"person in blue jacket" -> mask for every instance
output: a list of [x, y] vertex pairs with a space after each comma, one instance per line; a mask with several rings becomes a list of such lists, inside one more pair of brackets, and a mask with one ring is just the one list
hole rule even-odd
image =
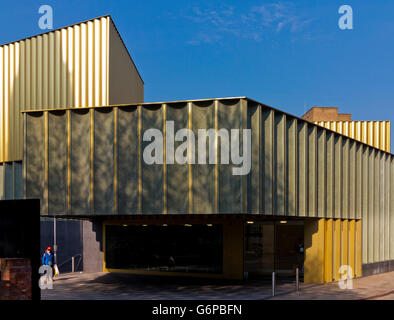
[[45, 252], [42, 258], [42, 264], [47, 266], [51, 267], [52, 271], [52, 278], [54, 275], [54, 256], [52, 253], [52, 248], [50, 247], [48, 247]]

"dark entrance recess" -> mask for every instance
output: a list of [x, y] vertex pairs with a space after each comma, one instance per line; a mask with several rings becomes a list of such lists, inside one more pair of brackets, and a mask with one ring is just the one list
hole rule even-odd
[[303, 221], [294, 221], [285, 220], [281, 221], [250, 221], [245, 224], [245, 269], [249, 277], [271, 277], [273, 270], [279, 278], [294, 278], [297, 266], [300, 272], [300, 276], [303, 277], [303, 266], [304, 254], [302, 249], [304, 245], [304, 225]]
[[182, 272], [201, 273], [222, 273], [223, 246], [222, 242], [223, 236], [222, 225], [142, 225], [106, 225], [105, 230], [105, 256], [107, 269], [120, 269], [154, 271]]

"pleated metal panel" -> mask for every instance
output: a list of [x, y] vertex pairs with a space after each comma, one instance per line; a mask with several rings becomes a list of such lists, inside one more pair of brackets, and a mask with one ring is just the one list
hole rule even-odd
[[[310, 283], [313, 277], [317, 277], [319, 282], [331, 282], [340, 280], [340, 275], [339, 270], [341, 265], [347, 265], [351, 267], [353, 276], [358, 277], [362, 275], [361, 235], [361, 220], [347, 219], [328, 219], [322, 218], [315, 220], [307, 220], [305, 223], [305, 237], [306, 247], [305, 270], [305, 282]], [[311, 237], [315, 238], [312, 241]]]
[[349, 143], [350, 143], [349, 139], [342, 139], [342, 189], [341, 191], [342, 195], [340, 195], [342, 202], [341, 213], [342, 211], [341, 217], [347, 219], [349, 215], [349, 186], [350, 188], [349, 181]]
[[262, 115], [260, 116], [262, 117], [261, 136], [260, 144], [261, 154], [262, 196], [263, 196], [262, 203], [261, 212], [266, 215], [272, 215], [273, 213], [273, 169], [273, 141], [274, 119], [274, 111], [269, 109], [263, 109], [260, 107]]
[[357, 184], [356, 183], [356, 177], [355, 175], [357, 167], [356, 156], [356, 145], [355, 141], [349, 141], [349, 165], [348, 167], [349, 171], [348, 175], [349, 183], [348, 181], [349, 186], [348, 193], [348, 218], [351, 219], [355, 219], [356, 217], [355, 210], [356, 206], [356, 202], [355, 189]]
[[274, 124], [273, 161], [273, 208], [274, 214], [279, 215], [285, 215], [285, 195], [286, 191], [285, 178], [285, 158], [286, 136], [285, 132], [286, 126], [286, 115], [282, 114], [275, 113], [274, 120]]
[[[197, 164], [192, 166], [192, 188], [191, 192], [192, 202], [192, 213], [201, 214], [213, 213], [217, 212], [217, 199], [216, 176], [216, 166], [213, 164], [209, 164], [209, 148], [210, 144], [207, 143], [206, 152], [205, 165], [201, 165]], [[192, 103], [191, 118], [191, 129], [196, 137], [198, 135], [198, 129], [209, 129], [216, 128], [217, 104], [213, 101], [207, 100], [209, 101], [195, 102]], [[197, 158], [195, 162], [199, 162]]]
[[[242, 134], [239, 138], [239, 146], [234, 146], [234, 151], [229, 148], [230, 140], [229, 143], [225, 143], [226, 138], [224, 137], [227, 133], [229, 140], [231, 137], [231, 132], [227, 131], [228, 128], [241, 130], [245, 125], [246, 116], [244, 113], [246, 110], [243, 105], [243, 100], [236, 99], [238, 100], [226, 100], [216, 102], [217, 113], [216, 117], [217, 121], [216, 127], [218, 131], [217, 146], [217, 174], [215, 180], [217, 184], [218, 207], [217, 211], [221, 213], [231, 213], [235, 212], [240, 213], [244, 213], [243, 206], [243, 200], [242, 193], [246, 191], [243, 190], [243, 177], [238, 175], [233, 175], [232, 172], [233, 166], [223, 163], [221, 159], [224, 154], [238, 152], [238, 154], [242, 156], [243, 144]], [[226, 131], [220, 130], [222, 129], [226, 129]], [[231, 162], [231, 154], [229, 157]], [[237, 152], [235, 149], [237, 147]]]
[[68, 193], [69, 197], [69, 213], [72, 215], [82, 215], [91, 214], [93, 210], [93, 193], [91, 180], [93, 180], [92, 167], [93, 167], [91, 153], [93, 153], [94, 147], [94, 141], [91, 136], [94, 135], [92, 123], [92, 118], [94, 115], [93, 109], [86, 109], [84, 110], [73, 110], [70, 114], [70, 122], [68, 126], [70, 129], [68, 133], [70, 136], [69, 156], [70, 162], [68, 170], [69, 174], [68, 179], [68, 184], [70, 185], [70, 189]]
[[0, 46], [0, 162], [22, 160], [22, 118], [19, 111], [26, 110], [36, 110], [48, 108], [79, 107], [105, 105], [111, 103], [108, 98], [108, 66], [109, 25], [110, 17], [106, 16], [61, 29], [8, 44]]
[[379, 250], [380, 245], [382, 245], [380, 242], [379, 226], [380, 222], [380, 196], [381, 182], [380, 161], [380, 156], [379, 152], [375, 148], [373, 157], [374, 165], [374, 184], [375, 188], [373, 190], [374, 215], [373, 216], [373, 261], [380, 261], [379, 258], [380, 251]]
[[326, 211], [326, 217], [335, 217], [335, 200], [334, 202], [335, 194], [335, 151], [334, 147], [335, 135], [333, 132], [325, 131], [326, 147], [326, 183], [325, 187], [326, 193], [325, 191]]
[[300, 122], [297, 127], [298, 127], [297, 138], [297, 159], [298, 167], [297, 174], [298, 172], [297, 178], [298, 182], [297, 183], [298, 188], [297, 189], [298, 193], [297, 200], [298, 210], [297, 208], [298, 216], [302, 217], [307, 216], [307, 185], [308, 187], [307, 180], [308, 173], [307, 162], [307, 157], [308, 153], [306, 149], [307, 145], [307, 134], [308, 124], [305, 122]]
[[[146, 214], [157, 214], [166, 213], [166, 205], [164, 197], [164, 190], [165, 186], [164, 181], [164, 164], [156, 164], [149, 165], [141, 158], [142, 154], [140, 154], [142, 170], [141, 176], [142, 190], [142, 212]], [[157, 105], [148, 105], [141, 107], [141, 133], [145, 132], [149, 129], [157, 129], [165, 136], [165, 118], [166, 104], [159, 104]], [[145, 147], [150, 144], [151, 141], [141, 141], [142, 150], [145, 150]]]
[[317, 201], [317, 166], [316, 162], [317, 156], [317, 142], [316, 135], [317, 127], [312, 125], [308, 124], [308, 145], [307, 149], [308, 157], [308, 165], [307, 163], [308, 168], [307, 173], [308, 171], [307, 198], [308, 198], [307, 205], [307, 216], [315, 217], [319, 215], [317, 215], [317, 209], [316, 205]]
[[391, 122], [389, 121], [319, 121], [314, 123], [339, 133], [370, 145], [374, 147], [387, 152], [391, 152], [391, 140], [390, 142]]
[[357, 195], [362, 198], [362, 205], [361, 209], [362, 213], [361, 220], [362, 218], [362, 235], [363, 233], [362, 242], [362, 251], [363, 263], [367, 263], [368, 259], [368, 214], [369, 210], [368, 203], [369, 200], [368, 195], [370, 191], [369, 188], [370, 187], [368, 169], [369, 171], [368, 159], [368, 155], [369, 151], [367, 146], [361, 145], [360, 147], [362, 151], [361, 159], [362, 163], [362, 190], [361, 195]]
[[65, 121], [66, 111], [62, 110], [62, 111], [48, 113], [48, 159], [47, 157], [48, 165], [48, 212], [59, 213], [66, 212], [67, 208], [66, 194], [67, 188], [67, 153], [68, 149], [67, 142], [67, 122]]
[[333, 218], [341, 218], [343, 213], [342, 211], [343, 189], [343, 151], [342, 136], [336, 135], [334, 139], [334, 168], [335, 166], [334, 173], [334, 214]]
[[139, 125], [139, 110], [137, 106], [133, 107], [121, 108], [118, 109], [117, 143], [117, 158], [118, 162], [117, 169], [118, 210], [119, 214], [139, 213], [139, 149], [141, 139]]
[[368, 147], [368, 178], [369, 182], [368, 203], [368, 212], [367, 223], [368, 229], [367, 233], [368, 241], [368, 258], [367, 262], [374, 262], [374, 228], [373, 230], [374, 224], [374, 218], [375, 214], [374, 209], [374, 194], [376, 185], [375, 182], [375, 173], [374, 175], [375, 168], [374, 164], [374, 159], [375, 149]]
[[25, 171], [24, 176], [25, 190], [24, 195], [27, 199], [32, 198], [40, 199], [41, 207], [41, 213], [46, 212], [45, 186], [46, 178], [45, 180], [46, 168], [45, 158], [46, 152], [46, 142], [45, 121], [46, 115], [42, 112], [35, 113], [30, 116], [27, 123], [25, 123], [25, 154], [24, 169]]
[[[187, 183], [189, 180], [189, 166], [185, 165], [179, 164], [172, 159], [169, 154], [166, 154], [166, 170], [165, 175], [167, 188], [166, 189], [166, 193], [167, 199], [166, 203], [167, 207], [167, 213], [170, 214], [178, 213], [182, 214], [189, 212], [189, 184]], [[166, 126], [166, 135], [175, 137], [175, 133], [182, 129], [189, 128], [189, 112], [191, 112], [191, 105], [186, 102], [182, 103], [176, 104], [168, 104], [166, 107], [166, 121], [173, 121], [174, 127], [172, 132], [172, 126]], [[179, 146], [186, 144], [189, 145], [191, 137], [187, 139], [183, 138], [182, 142], [175, 140], [173, 146], [169, 139], [166, 138], [166, 145], [172, 154]], [[187, 160], [191, 156], [186, 152], [183, 154]]]
[[115, 209], [115, 187], [115, 173], [116, 153], [115, 149], [116, 145], [115, 138], [115, 112], [118, 109], [108, 108], [99, 109], [95, 110], [94, 115], [94, 153], [93, 157], [94, 165], [93, 171], [94, 201], [94, 214], [113, 214]]
[[286, 157], [286, 164], [285, 173], [286, 181], [285, 183], [286, 187], [285, 206], [286, 210], [286, 214], [290, 216], [297, 216], [297, 151], [297, 143], [296, 139], [297, 135], [297, 120], [289, 118], [287, 122], [286, 127], [286, 133], [287, 137], [286, 142], [286, 149], [285, 153]]
[[317, 202], [317, 216], [323, 218], [327, 216], [326, 205], [327, 207], [326, 200], [326, 194], [327, 190], [326, 186], [327, 166], [327, 148], [326, 131], [319, 128], [317, 128], [317, 169], [316, 167], [317, 173], [317, 194], [316, 198]]
[[260, 128], [261, 124], [261, 109], [257, 103], [249, 102], [247, 110], [247, 128], [250, 128], [252, 132], [251, 137], [252, 141], [251, 146], [252, 161], [251, 162], [251, 173], [248, 175], [247, 180], [248, 191], [247, 194], [247, 212], [255, 214], [259, 214], [262, 206], [262, 190], [261, 186], [263, 182], [261, 178], [261, 167], [260, 146], [261, 132]]
[[[340, 134], [245, 98], [220, 99], [145, 104], [116, 107], [105, 107], [29, 112], [25, 113], [27, 128], [25, 134], [26, 194], [43, 198], [43, 214], [51, 215], [150, 214], [251, 213], [269, 215], [335, 219], [361, 219], [362, 241], [362, 263], [382, 261], [392, 257], [394, 249], [391, 232], [393, 223], [393, 155]], [[205, 164], [198, 164], [198, 140], [195, 149], [195, 164], [173, 164], [169, 154], [163, 154], [164, 164], [148, 165], [143, 159], [144, 148], [153, 141], [143, 141], [144, 132], [152, 128], [161, 130], [165, 153], [183, 146], [182, 156], [187, 159], [186, 148], [192, 142], [181, 135], [171, 150], [170, 130], [191, 129], [197, 140], [199, 129], [211, 129], [219, 133], [206, 147]], [[245, 176], [232, 176], [233, 164], [209, 164], [209, 151], [212, 146], [216, 160], [221, 160], [222, 147], [220, 129], [238, 129], [251, 128], [251, 172]], [[241, 152], [243, 140], [239, 146]]]

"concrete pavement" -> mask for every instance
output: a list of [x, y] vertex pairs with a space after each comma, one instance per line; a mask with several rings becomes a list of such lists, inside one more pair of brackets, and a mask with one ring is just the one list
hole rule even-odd
[[394, 272], [386, 273], [353, 279], [353, 289], [341, 289], [338, 283], [336, 282], [309, 287], [305, 287], [299, 292], [293, 292], [275, 297], [268, 298], [274, 300], [353, 300], [394, 300]]
[[284, 300], [325, 300], [394, 299], [394, 272], [353, 279], [353, 289], [340, 289], [338, 283], [311, 285], [301, 283], [301, 291], [295, 292], [295, 282], [278, 282], [276, 290], [277, 296], [271, 298], [271, 282], [266, 280], [255, 280], [237, 281], [165, 277], [159, 277], [112, 273], [83, 273], [65, 274], [57, 277], [52, 290], [41, 290], [41, 296], [43, 300], [129, 300], [141, 299], [156, 300], [164, 299], [169, 300], [208, 299], [221, 300], [225, 299], [232, 300], [259, 300], [263, 299]]

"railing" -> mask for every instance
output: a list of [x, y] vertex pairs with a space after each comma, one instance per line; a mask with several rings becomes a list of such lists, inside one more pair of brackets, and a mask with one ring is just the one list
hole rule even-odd
[[[64, 265], [71, 260], [72, 273], [75, 272], [76, 268], [77, 270], [79, 266], [82, 259], [82, 254], [77, 254], [67, 259], [60, 264], [58, 264], [58, 268]], [[79, 257], [78, 263], [75, 269], [75, 258], [78, 257]]]

